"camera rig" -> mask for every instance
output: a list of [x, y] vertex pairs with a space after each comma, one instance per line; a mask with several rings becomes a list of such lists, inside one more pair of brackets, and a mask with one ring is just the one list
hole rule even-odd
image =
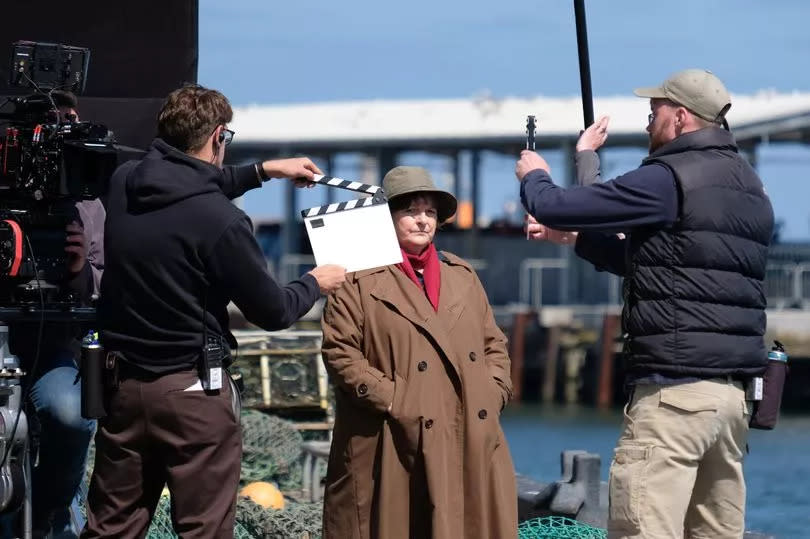
[[70, 90], [80, 93], [84, 88], [89, 60], [89, 50], [65, 45], [20, 41], [13, 44], [11, 86], [30, 86], [36, 93], [23, 97], [8, 98], [0, 107], [0, 320], [6, 321], [33, 316], [37, 310], [48, 311], [49, 317], [76, 318], [79, 299], [61, 286], [66, 276], [65, 227], [77, 217], [75, 202], [95, 198], [102, 194], [118, 160], [112, 132], [103, 125], [87, 122], [75, 122], [61, 114], [53, 98], [54, 91]]
[[[107, 183], [119, 161], [112, 132], [103, 125], [77, 121], [77, 117], [62, 113], [54, 98], [59, 90], [82, 93], [87, 75], [90, 50], [58, 44], [21, 41], [13, 44], [10, 85], [32, 89], [30, 95], [0, 100], [0, 513], [18, 513], [23, 537], [31, 537], [30, 465], [36, 448], [29, 442], [27, 417], [23, 409], [31, 386], [22, 386], [23, 376], [35, 375], [45, 321], [63, 323], [93, 320], [96, 312], [65, 286], [67, 276], [66, 229], [68, 224], [78, 219], [77, 202], [98, 197], [105, 191]], [[25, 365], [26, 372], [8, 347], [9, 335], [17, 322], [39, 322], [39, 336], [33, 361]]]

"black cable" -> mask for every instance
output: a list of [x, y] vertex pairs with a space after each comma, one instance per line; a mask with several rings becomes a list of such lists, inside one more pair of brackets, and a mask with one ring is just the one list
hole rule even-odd
[[[56, 86], [47, 92], [43, 90], [23, 71], [23, 75], [39, 94], [44, 95], [49, 101], [52, 108], [51, 110], [56, 114], [57, 120], [57, 124], [61, 123], [59, 116], [59, 110], [52, 96], [53, 91], [62, 90], [71, 86], [68, 82], [60, 86]], [[0, 109], [15, 99], [13, 97], [9, 97], [2, 103], [0, 103]]]
[[48, 98], [48, 100], [53, 108], [52, 109], [55, 113], [57, 117], [57, 125], [59, 122], [59, 110], [56, 104], [51, 95], [54, 90], [58, 89], [56, 87], [47, 92], [43, 91], [23, 70], [22, 74], [26, 79], [34, 88], [37, 92], [43, 95]]
[[25, 234], [25, 240], [29, 250], [33, 266], [36, 281], [39, 292], [40, 306], [40, 317], [37, 337], [36, 350], [30, 372], [28, 374], [30, 377], [31, 383], [24, 386], [22, 391], [18, 409], [8, 442], [0, 465], [0, 470], [5, 465], [11, 450], [21, 414], [29, 395], [40, 357], [41, 345], [43, 337], [45, 318], [45, 309], [44, 294], [40, 285], [39, 276], [33, 249], [29, 237]]

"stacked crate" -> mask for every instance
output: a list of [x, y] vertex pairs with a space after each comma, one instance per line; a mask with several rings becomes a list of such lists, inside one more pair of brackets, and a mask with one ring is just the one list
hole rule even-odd
[[293, 410], [312, 411], [321, 410], [328, 413], [330, 407], [327, 376], [321, 357], [322, 335], [320, 331], [282, 331], [274, 332], [241, 330], [233, 332], [240, 346], [234, 354], [234, 370], [242, 375], [244, 382], [243, 406], [280, 412]]

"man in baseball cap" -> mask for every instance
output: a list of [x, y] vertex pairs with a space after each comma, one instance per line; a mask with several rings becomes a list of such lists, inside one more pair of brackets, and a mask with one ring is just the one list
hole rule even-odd
[[709, 122], [720, 123], [731, 106], [731, 98], [722, 81], [710, 71], [699, 69], [687, 69], [676, 73], [669, 77], [658, 87], [652, 87], [638, 88], [634, 90], [635, 95], [641, 97], [667, 99], [676, 104], [682, 105], [698, 116]]
[[[654, 151], [666, 142], [683, 133], [683, 128], [690, 124], [695, 124], [698, 128], [707, 127], [713, 124], [721, 125], [728, 129], [725, 116], [731, 106], [731, 98], [726, 88], [719, 78], [710, 71], [701, 69], [686, 69], [670, 76], [658, 87], [636, 88], [634, 92], [636, 96], [650, 98], [652, 112], [648, 117], [648, 125], [647, 130], [650, 135], [650, 151]], [[687, 114], [693, 117], [686, 119]]]
[[[774, 214], [757, 173], [741, 155], [724, 119], [732, 102], [722, 82], [708, 70], [690, 69], [673, 74], [658, 87], [637, 89], [634, 93], [651, 101], [647, 127], [651, 151], [638, 168], [609, 181], [567, 189], [553, 185], [546, 161], [534, 152], [523, 151], [515, 171], [521, 183], [521, 200], [533, 219], [527, 226], [529, 237], [563, 244], [576, 242], [576, 253], [599, 269], [625, 278], [622, 324], [625, 337], [626, 384], [629, 394], [624, 423], [610, 470], [609, 538], [687, 537], [740, 539], [744, 531], [745, 487], [742, 462], [748, 434], [748, 411], [743, 385], [753, 377], [761, 375], [766, 366], [764, 279]], [[582, 134], [576, 146], [577, 175], [584, 181], [599, 173], [597, 150], [607, 138], [607, 117], [602, 118]]]

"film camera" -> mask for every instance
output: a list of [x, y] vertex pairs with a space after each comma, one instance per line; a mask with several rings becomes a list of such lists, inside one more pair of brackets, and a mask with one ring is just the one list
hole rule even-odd
[[[15, 512], [20, 516], [24, 537], [30, 537], [31, 517], [30, 465], [34, 451], [29, 442], [27, 417], [23, 409], [27, 394], [22, 385], [24, 373], [8, 346], [9, 328], [5, 323], [14, 321], [65, 322], [93, 319], [95, 310], [80, 305], [80, 300], [62, 286], [67, 275], [66, 226], [79, 217], [75, 205], [80, 200], [97, 198], [105, 190], [108, 180], [119, 162], [112, 134], [104, 125], [78, 121], [61, 113], [54, 98], [60, 90], [81, 94], [87, 75], [90, 50], [57, 44], [22, 41], [13, 44], [10, 85], [26, 89], [31, 94], [0, 101], [0, 513]], [[35, 358], [30, 370], [37, 369]]]
[[104, 125], [77, 121], [61, 114], [53, 98], [54, 92], [65, 90], [82, 93], [87, 75], [90, 50], [65, 45], [21, 41], [13, 44], [10, 82], [12, 86], [29, 87], [35, 92], [28, 96], [8, 98], [0, 108], [0, 320], [17, 317], [18, 311], [26, 311], [28, 306], [60, 306], [76, 304], [78, 300], [59, 286], [65, 277], [66, 255], [64, 247], [66, 225], [76, 219], [75, 203], [79, 200], [97, 198], [103, 191], [118, 162], [113, 135]]

